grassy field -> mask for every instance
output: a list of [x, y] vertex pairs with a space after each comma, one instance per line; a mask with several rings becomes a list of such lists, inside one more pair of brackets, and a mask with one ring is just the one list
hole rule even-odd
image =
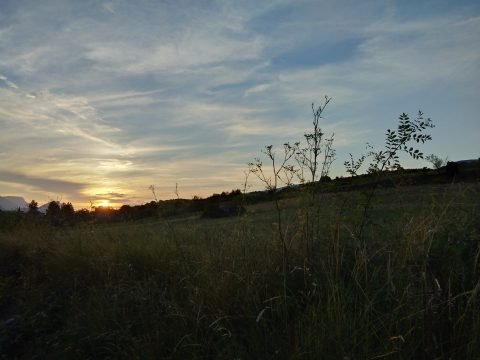
[[[92, 359], [96, 358], [159, 359], [478, 359], [480, 350], [480, 184], [466, 184], [415, 186], [377, 190], [366, 220], [364, 210], [365, 196], [362, 192], [322, 193], [313, 201], [309, 193], [280, 200], [280, 215], [272, 201], [251, 205], [241, 217], [213, 220], [193, 216], [111, 224], [90, 223], [59, 227], [26, 219], [20, 224], [0, 230], [0, 359]], [[287, 253], [283, 251], [281, 237], [286, 241]], [[363, 221], [365, 225], [361, 234], [358, 229]]]

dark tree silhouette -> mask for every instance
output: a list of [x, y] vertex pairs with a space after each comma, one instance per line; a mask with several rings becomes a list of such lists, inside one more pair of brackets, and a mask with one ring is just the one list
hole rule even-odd
[[28, 205], [28, 213], [31, 214], [37, 214], [39, 213], [38, 208], [38, 203], [34, 200], [32, 200]]
[[75, 215], [75, 213], [73, 205], [69, 202], [67, 203], [63, 203], [61, 207], [60, 211], [62, 218], [69, 221], [73, 219]]
[[47, 217], [48, 217], [51, 219], [58, 219], [59, 215], [60, 215], [61, 209], [59, 203], [56, 201], [51, 201], [48, 205], [46, 213]]

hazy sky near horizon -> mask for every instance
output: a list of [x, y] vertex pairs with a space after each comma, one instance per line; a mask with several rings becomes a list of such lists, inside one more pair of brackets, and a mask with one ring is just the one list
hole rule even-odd
[[[381, 147], [386, 128], [395, 127], [400, 112], [415, 115], [420, 108], [437, 125], [431, 132], [434, 140], [423, 147], [424, 151], [455, 160], [479, 157], [480, 107], [480, 3], [476, 1], [322, 1], [190, 1], [186, 0], [168, 1], [70, 1], [0, 0], [0, 196], [17, 195], [43, 203], [50, 200], [72, 201], [77, 208], [104, 200], [117, 204], [136, 204], [151, 200], [149, 185], [155, 185], [159, 199], [173, 198], [176, 182], [181, 196], [186, 198], [240, 188], [244, 180], [243, 171], [264, 145], [300, 140], [312, 122], [311, 103], [320, 103], [326, 94], [333, 98], [325, 112], [322, 127], [328, 135], [334, 132], [337, 159], [332, 169], [332, 175], [344, 175], [343, 163], [350, 153], [364, 153], [366, 141]], [[429, 163], [406, 161], [406, 165], [422, 167]]]

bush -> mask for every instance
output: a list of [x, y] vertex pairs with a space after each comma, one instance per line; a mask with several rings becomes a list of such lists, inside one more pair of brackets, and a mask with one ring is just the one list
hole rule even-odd
[[205, 208], [204, 212], [202, 213], [202, 217], [207, 218], [218, 218], [236, 216], [240, 215], [245, 213], [245, 208], [238, 204], [231, 202], [229, 203], [208, 203]]

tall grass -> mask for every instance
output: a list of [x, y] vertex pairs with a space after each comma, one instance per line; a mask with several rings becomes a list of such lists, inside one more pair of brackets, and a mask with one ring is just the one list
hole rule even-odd
[[61, 358], [252, 359], [431, 359], [435, 358], [476, 359], [480, 353], [480, 260], [479, 185], [432, 187], [428, 186], [379, 191], [361, 240], [355, 237], [356, 230], [362, 222], [361, 193], [319, 195], [315, 202], [298, 197], [282, 200], [286, 221], [286, 241], [290, 247], [286, 302], [284, 294], [283, 256], [271, 203], [250, 206], [246, 215], [238, 219], [192, 220], [167, 223], [160, 220], [109, 225], [94, 225], [57, 228], [41, 223], [28, 223], [0, 232], [0, 358]]

